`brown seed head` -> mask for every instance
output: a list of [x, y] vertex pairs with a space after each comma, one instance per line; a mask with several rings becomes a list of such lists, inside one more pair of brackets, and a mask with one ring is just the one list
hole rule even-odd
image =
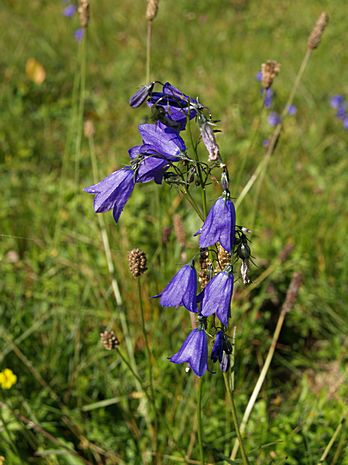
[[92, 120], [86, 120], [84, 123], [84, 134], [86, 138], [90, 138], [94, 136], [95, 132], [95, 130], [94, 125]]
[[130, 271], [134, 277], [138, 277], [142, 275], [147, 269], [147, 260], [145, 252], [141, 251], [141, 250], [137, 248], [132, 250], [128, 253], [128, 259], [129, 267]]
[[327, 13], [323, 12], [322, 12], [313, 29], [309, 37], [307, 45], [308, 49], [312, 50], [318, 47], [319, 44], [323, 33], [329, 21], [329, 17]]
[[105, 349], [110, 350], [114, 350], [119, 345], [119, 341], [116, 336], [112, 330], [105, 330], [104, 332], [100, 333], [100, 335], [101, 341]]
[[286, 298], [281, 310], [283, 313], [287, 313], [292, 309], [294, 305], [301, 285], [303, 280], [303, 274], [300, 272], [294, 272], [287, 293]]
[[155, 18], [157, 14], [160, 0], [148, 0], [147, 4], [146, 17], [147, 21], [153, 21]]
[[80, 22], [81, 27], [85, 28], [88, 26], [89, 20], [89, 0], [80, 0], [79, 3], [78, 11]]
[[270, 88], [276, 76], [279, 74], [281, 65], [276, 61], [270, 60], [266, 61], [268, 62], [262, 64], [261, 66], [262, 76], [262, 86], [266, 89]]

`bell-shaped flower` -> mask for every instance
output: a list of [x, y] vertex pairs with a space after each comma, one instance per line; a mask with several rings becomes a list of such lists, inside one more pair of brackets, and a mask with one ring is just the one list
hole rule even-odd
[[202, 227], [195, 235], [200, 234], [199, 244], [201, 248], [206, 248], [220, 241], [221, 246], [228, 252], [231, 253], [233, 248], [235, 232], [235, 226], [236, 216], [233, 202], [229, 198], [225, 199], [221, 196], [211, 208]]
[[232, 352], [232, 346], [227, 337], [221, 329], [216, 335], [216, 338], [212, 350], [211, 354], [211, 358], [214, 363], [219, 360], [221, 371], [225, 372], [228, 370], [230, 363], [230, 355]]
[[168, 359], [175, 364], [188, 363], [191, 368], [197, 376], [201, 377], [206, 371], [208, 367], [208, 345], [207, 336], [204, 329], [194, 329], [189, 335], [186, 339], [181, 347], [178, 352]]
[[129, 149], [129, 154], [132, 161], [131, 163], [134, 170], [136, 183], [146, 183], [154, 180], [157, 184], [161, 184], [165, 172], [170, 166], [169, 161], [159, 154], [149, 145], [143, 144], [144, 145], [135, 146]]
[[139, 89], [136, 93], [131, 96], [129, 100], [129, 105], [134, 108], [141, 106], [144, 101], [148, 98], [152, 91], [154, 86], [155, 82], [150, 82], [149, 84], [145, 85]]
[[197, 275], [195, 267], [187, 264], [180, 269], [171, 280], [162, 292], [154, 297], [155, 298], [160, 297], [160, 304], [165, 307], [176, 307], [183, 306], [191, 312], [197, 312], [197, 301], [196, 297], [197, 289]]
[[234, 278], [232, 272], [222, 271], [211, 279], [203, 291], [203, 298], [201, 306], [201, 314], [206, 317], [207, 317], [215, 313], [224, 326], [228, 326], [228, 320], [230, 316], [230, 307], [233, 289]]
[[133, 191], [135, 183], [133, 170], [128, 166], [114, 172], [95, 185], [89, 186], [83, 190], [91, 194], [96, 194], [94, 201], [94, 209], [96, 213], [104, 212], [113, 209], [113, 216], [116, 223], [117, 223], [125, 205]]
[[164, 117], [161, 115], [160, 121], [170, 127], [174, 127], [178, 130], [185, 130], [188, 114], [190, 119], [194, 118], [197, 114], [197, 110], [204, 107], [196, 100], [184, 94], [178, 89], [173, 86], [168, 82], [163, 85], [162, 92], [156, 92], [152, 93], [147, 103], [151, 108], [152, 106], [161, 107], [165, 112]]
[[139, 131], [145, 144], [152, 147], [154, 151], [161, 155], [168, 160], [173, 161], [178, 161], [179, 159], [180, 152], [184, 152], [186, 148], [185, 144], [182, 138], [178, 135], [176, 131], [168, 127], [163, 128], [156, 124], [143, 124], [138, 126]]

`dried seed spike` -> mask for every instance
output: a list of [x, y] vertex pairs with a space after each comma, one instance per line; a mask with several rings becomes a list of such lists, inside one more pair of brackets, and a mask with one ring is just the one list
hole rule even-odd
[[89, 20], [89, 0], [80, 0], [79, 4], [78, 11], [80, 22], [81, 27], [85, 28], [88, 26]]
[[129, 267], [130, 271], [134, 277], [138, 277], [142, 275], [147, 269], [147, 260], [145, 252], [142, 251], [138, 248], [131, 250], [128, 254], [128, 259]]
[[186, 244], [186, 240], [184, 226], [183, 222], [180, 216], [181, 215], [175, 214], [173, 217], [173, 223], [175, 235], [179, 243], [183, 248]]
[[147, 4], [146, 17], [147, 21], [153, 21], [155, 18], [157, 14], [159, 5], [159, 0], [148, 0]]
[[293, 307], [295, 303], [298, 293], [298, 292], [303, 280], [303, 274], [300, 272], [294, 272], [287, 293], [285, 301], [282, 307], [282, 312], [284, 313], [288, 313]]
[[119, 341], [116, 336], [112, 330], [105, 330], [104, 332], [100, 333], [100, 335], [101, 341], [105, 349], [110, 350], [114, 350], [119, 345]]
[[270, 88], [276, 76], [279, 74], [281, 65], [276, 61], [272, 60], [268, 60], [267, 62], [262, 64], [261, 66], [262, 76], [262, 81], [261, 83], [263, 88], [267, 89]]
[[326, 12], [322, 12], [313, 29], [309, 37], [307, 45], [308, 49], [312, 50], [316, 48], [317, 48], [321, 40], [322, 35], [329, 22], [329, 17], [327, 13]]

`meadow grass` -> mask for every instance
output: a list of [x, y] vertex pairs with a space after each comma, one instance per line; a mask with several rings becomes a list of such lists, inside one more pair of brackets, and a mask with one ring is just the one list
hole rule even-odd
[[[127, 148], [140, 142], [136, 127], [147, 111], [134, 112], [128, 105], [128, 98], [145, 79], [145, 3], [139, 0], [114, 3], [109, 0], [92, 3], [87, 45], [85, 118], [94, 121], [93, 146], [82, 136], [80, 154], [76, 159], [78, 84], [81, 48], [73, 39], [76, 19], [62, 17], [63, 3], [34, 0], [24, 3], [4, 0], [0, 9], [1, 67], [0, 99], [1, 103], [0, 134], [2, 195], [0, 243], [2, 278], [0, 284], [1, 345], [0, 368], [10, 367], [19, 379], [9, 391], [1, 390], [0, 451], [8, 464], [150, 464], [152, 413], [146, 401], [148, 370], [136, 281], [127, 270], [127, 251], [138, 246], [147, 252], [150, 269], [142, 279], [143, 306], [153, 360], [154, 385], [158, 415], [158, 445], [162, 464], [198, 463], [195, 378], [185, 374], [184, 367], [171, 364], [166, 359], [180, 347], [190, 325], [189, 316], [181, 311], [161, 308], [148, 297], [159, 292], [182, 264], [182, 249], [173, 232], [173, 215], [179, 214], [185, 227], [187, 256], [195, 253], [193, 234], [201, 224], [170, 186], [145, 185], [136, 190], [116, 227], [110, 213], [103, 216], [121, 298], [116, 302], [98, 221], [93, 212], [91, 198], [81, 190], [93, 182], [90, 152], [94, 150], [100, 179], [127, 162]], [[231, 175], [231, 194], [236, 198], [265, 154], [262, 142], [271, 132], [265, 112], [260, 117], [261, 97], [255, 74], [266, 59], [276, 59], [283, 65], [274, 85], [276, 110], [285, 103], [305, 51], [307, 37], [322, 9], [330, 14], [330, 24], [318, 49], [314, 51], [294, 99], [299, 112], [286, 122], [276, 153], [272, 156], [260, 190], [254, 187], [237, 210], [238, 219], [253, 230], [252, 249], [256, 265], [252, 270], [253, 285], [245, 288], [238, 282], [233, 307], [233, 324], [237, 325], [235, 382], [238, 417], [242, 416], [266, 356], [293, 272], [302, 271], [304, 280], [294, 307], [287, 317], [272, 363], [248, 425], [246, 439], [251, 464], [317, 465], [341, 420], [347, 415], [347, 247], [347, 134], [329, 106], [329, 96], [348, 93], [345, 71], [348, 53], [345, 43], [347, 5], [342, 1], [249, 2], [241, 0], [192, 2], [181, 0], [174, 2], [163, 1], [153, 30], [152, 77], [175, 85], [204, 102], [221, 121], [222, 134], [217, 136]], [[207, 464], [227, 463], [235, 439], [221, 375], [207, 375], [203, 382], [203, 444]], [[106, 352], [99, 342], [99, 332], [111, 326], [120, 339], [120, 350], [127, 354], [120, 315], [127, 319], [140, 385], [116, 352]], [[344, 425], [323, 463], [348, 465], [347, 432]], [[24, 72], [28, 58], [34, 58], [45, 67], [46, 79], [39, 86]], [[284, 261], [278, 257], [290, 243], [291, 251]], [[212, 190], [208, 199], [210, 206], [218, 195]]]

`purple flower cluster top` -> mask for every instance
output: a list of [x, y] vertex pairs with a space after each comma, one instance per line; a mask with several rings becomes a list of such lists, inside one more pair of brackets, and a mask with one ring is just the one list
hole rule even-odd
[[[207, 183], [212, 169], [217, 168], [222, 170], [221, 182], [222, 194], [211, 207], [200, 229], [194, 234], [199, 237], [199, 247], [211, 257], [216, 266], [205, 286], [198, 284], [199, 280], [194, 261], [181, 267], [162, 291], [155, 296], [163, 307], [183, 307], [198, 316], [198, 327], [192, 330], [177, 353], [168, 359], [175, 364], [187, 363], [197, 376], [202, 376], [208, 369], [208, 364], [219, 361], [221, 370], [226, 371], [229, 367], [229, 359], [232, 347], [226, 334], [231, 314], [231, 301], [233, 292], [234, 278], [232, 263], [234, 254], [243, 259], [244, 268], [247, 268], [247, 259], [238, 252], [247, 240], [242, 228], [236, 225], [236, 213], [228, 188], [228, 174], [226, 165], [222, 163], [214, 129], [215, 123], [211, 118], [209, 110], [196, 99], [191, 98], [169, 83], [162, 84], [155, 81], [140, 88], [129, 100], [130, 107], [136, 108], [146, 103], [150, 110], [154, 123], [139, 124], [138, 128], [142, 143], [129, 148], [129, 163], [97, 183], [84, 189], [88, 193], [95, 195], [94, 202], [94, 209], [96, 213], [112, 210], [116, 224], [137, 183], [143, 184], [153, 181], [158, 184], [178, 178], [177, 185], [184, 184], [188, 190], [194, 174], [200, 173], [198, 184], [204, 189], [202, 172]], [[200, 139], [208, 154], [208, 163], [198, 161], [189, 157], [181, 134], [194, 117], [200, 132]], [[230, 258], [222, 265], [218, 262], [218, 246]], [[211, 338], [215, 338], [209, 363], [208, 352]], [[161, 91], [154, 91], [156, 84], [161, 84]]]

